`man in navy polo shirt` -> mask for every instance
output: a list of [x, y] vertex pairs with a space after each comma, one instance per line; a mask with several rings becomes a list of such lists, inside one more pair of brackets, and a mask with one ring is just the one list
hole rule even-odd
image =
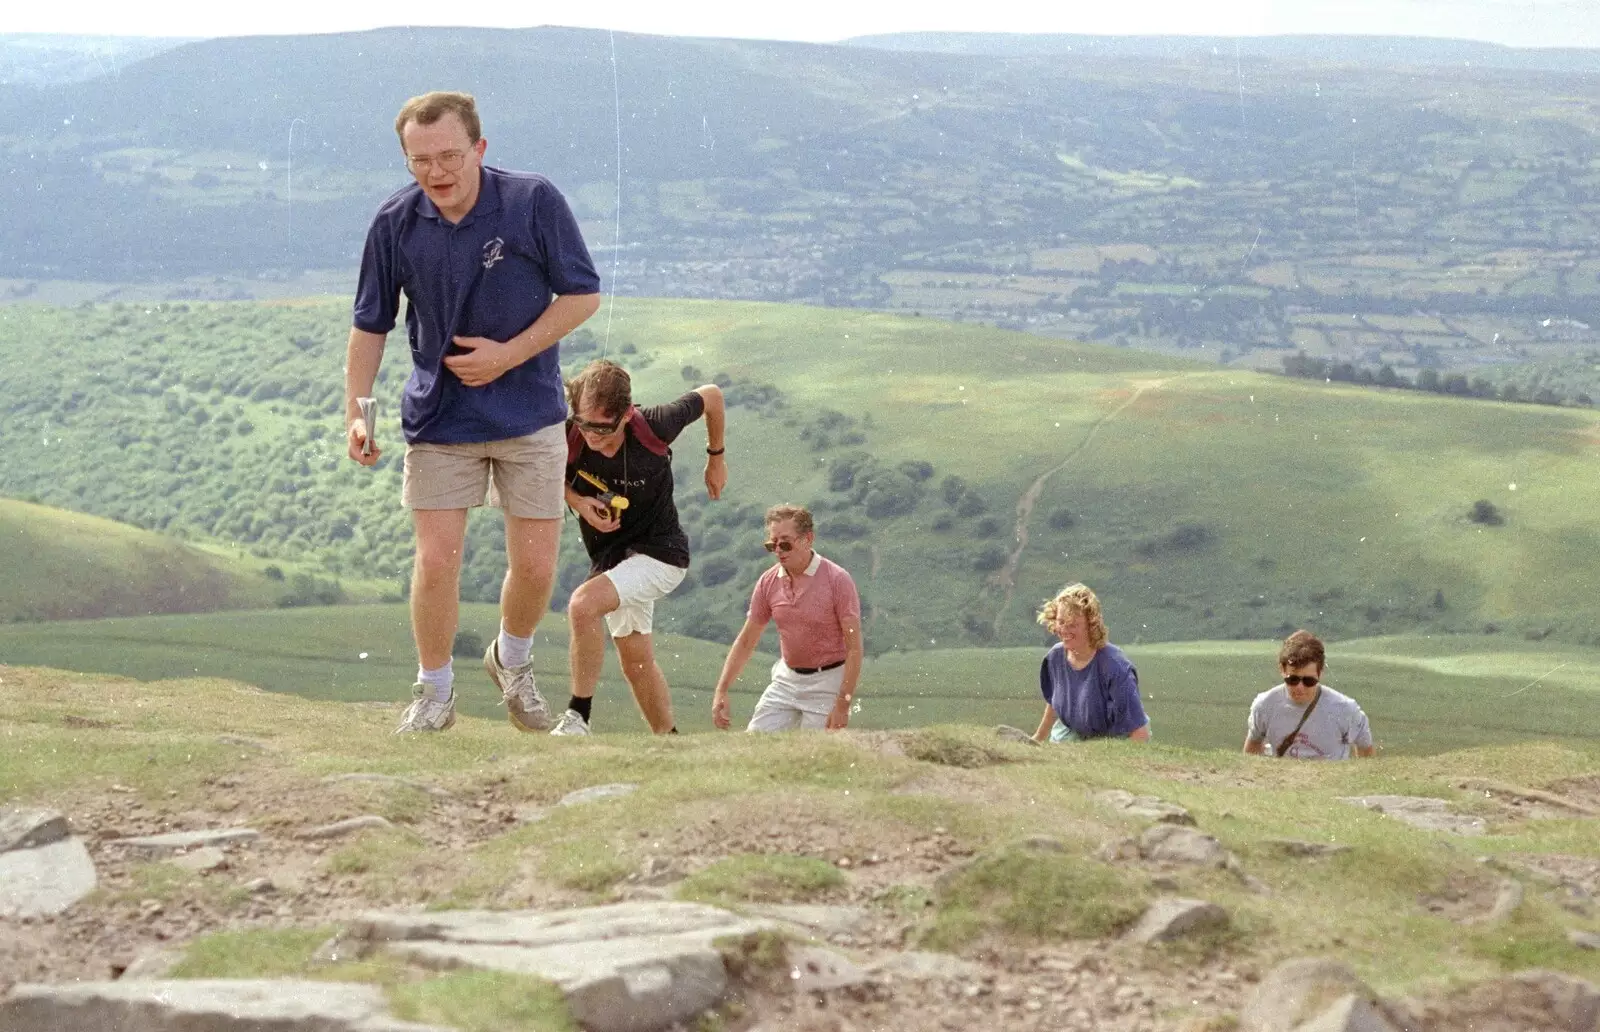
[[411, 593], [413, 631], [419, 656], [419, 675], [397, 733], [446, 730], [456, 719], [451, 653], [458, 622], [459, 580], [468, 509], [488, 502], [504, 507], [509, 568], [502, 588], [500, 633], [486, 650], [485, 667], [502, 693], [512, 724], [522, 731], [548, 730], [553, 722], [534, 681], [529, 655], [534, 628], [549, 607], [564, 500], [565, 408], [557, 342], [598, 310], [599, 279], [570, 207], [547, 178], [484, 166], [485, 143], [472, 95], [436, 91], [408, 100], [394, 123], [413, 182], [383, 202], [369, 230], [360, 271], [345, 372], [348, 454], [363, 466], [375, 465], [382, 451], [368, 440], [356, 399], [370, 395], [403, 292], [413, 370], [405, 387], [401, 414], [406, 446], [402, 499], [413, 514], [417, 543]]

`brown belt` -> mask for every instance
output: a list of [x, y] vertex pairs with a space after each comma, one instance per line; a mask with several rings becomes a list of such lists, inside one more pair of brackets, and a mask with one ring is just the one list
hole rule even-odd
[[801, 675], [811, 675], [835, 669], [843, 665], [845, 661], [841, 660], [820, 667], [806, 668], [800, 668], [792, 667], [790, 668], [793, 673]]

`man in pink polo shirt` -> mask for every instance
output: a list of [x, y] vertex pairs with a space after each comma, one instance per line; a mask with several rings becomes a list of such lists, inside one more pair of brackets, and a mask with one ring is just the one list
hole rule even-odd
[[776, 555], [777, 565], [763, 573], [754, 589], [746, 621], [727, 658], [714, 690], [713, 719], [716, 728], [728, 729], [731, 719], [728, 691], [756, 649], [769, 619], [778, 623], [781, 656], [771, 669], [771, 680], [757, 704], [747, 731], [846, 728], [863, 658], [859, 598], [854, 582], [844, 569], [814, 552], [814, 526], [811, 513], [804, 507], [780, 504], [766, 512], [767, 549]]

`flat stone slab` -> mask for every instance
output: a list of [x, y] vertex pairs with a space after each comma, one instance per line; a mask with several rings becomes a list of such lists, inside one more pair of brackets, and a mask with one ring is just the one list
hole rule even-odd
[[1176, 804], [1166, 802], [1154, 796], [1136, 796], [1124, 790], [1113, 789], [1094, 793], [1093, 798], [1097, 803], [1127, 816], [1167, 823], [1192, 826], [1196, 823], [1187, 809]]
[[985, 969], [979, 965], [952, 955], [919, 951], [907, 951], [890, 955], [871, 966], [869, 970], [882, 975], [910, 981], [941, 981], [945, 980], [975, 982], [985, 973]]
[[1143, 859], [1200, 866], [1226, 867], [1231, 856], [1216, 838], [1187, 827], [1161, 823], [1148, 827], [1138, 841], [1139, 852]]
[[627, 796], [636, 791], [639, 785], [630, 783], [615, 783], [588, 787], [567, 794], [558, 801], [560, 806], [571, 806]]
[[1005, 740], [1037, 747], [1041, 744], [1025, 731], [1016, 727], [1004, 724], [995, 726], [994, 731], [996, 736]]
[[329, 775], [321, 779], [321, 784], [334, 785], [345, 783], [374, 783], [407, 788], [424, 793], [436, 798], [449, 799], [451, 794], [444, 789], [396, 776], [374, 773], [352, 773]]
[[118, 1032], [355, 1032], [451, 1032], [440, 1027], [400, 1021], [390, 1016], [382, 990], [366, 984], [284, 980], [123, 980], [112, 982], [17, 986], [0, 1004], [0, 1027], [10, 1032], [63, 1032], [67, 1030], [114, 1030]]
[[1575, 929], [1568, 932], [1568, 942], [1576, 948], [1591, 950], [1600, 950], [1600, 934]]
[[796, 992], [826, 992], [864, 985], [873, 980], [869, 974], [848, 959], [834, 952], [816, 947], [803, 946], [788, 949], [791, 985]]
[[1483, 835], [1486, 831], [1486, 823], [1480, 818], [1460, 814], [1450, 810], [1448, 801], [1436, 798], [1389, 795], [1376, 795], [1359, 797], [1339, 797], [1341, 801], [1371, 809], [1423, 830], [1444, 832], [1462, 835]]
[[868, 911], [860, 907], [813, 904], [771, 904], [767, 905], [753, 905], [745, 908], [753, 915], [797, 926], [817, 934], [826, 936], [851, 934], [864, 928], [870, 920]]
[[465, 967], [505, 971], [545, 978], [561, 988], [574, 1019], [589, 1032], [644, 1032], [664, 1028], [707, 1010], [720, 999], [729, 982], [718, 940], [735, 940], [779, 928], [775, 922], [747, 918], [701, 904], [659, 901], [637, 901], [606, 906], [559, 911], [451, 911], [423, 914], [368, 913], [351, 925], [346, 937], [385, 948], [426, 966], [442, 969]]
[[227, 866], [227, 857], [220, 848], [213, 846], [206, 846], [172, 857], [167, 862], [180, 868], [197, 873], [204, 873]]
[[[0, 853], [0, 917], [29, 917], [52, 916], [63, 912], [97, 887], [97, 873], [87, 850], [79, 839], [68, 838], [42, 846]], [[0, 1028], [10, 1028], [0, 1021]]]
[[268, 751], [267, 743], [249, 737], [230, 734], [223, 734], [216, 737], [216, 741], [222, 744], [238, 748], [248, 748], [260, 751]]
[[70, 832], [67, 820], [60, 812], [48, 809], [22, 806], [0, 806], [0, 853], [47, 845], [67, 838]]
[[1400, 1032], [1372, 1002], [1354, 993], [1341, 997], [1314, 1019], [1297, 1026], [1295, 1032]]
[[1231, 923], [1227, 911], [1217, 904], [1201, 900], [1168, 897], [1154, 900], [1138, 923], [1127, 935], [1131, 941], [1143, 944], [1172, 941], [1196, 932], [1225, 928]]
[[376, 815], [364, 815], [328, 824], [303, 832], [299, 837], [304, 840], [321, 840], [341, 837], [367, 830], [393, 827], [392, 823], [384, 817]]
[[1346, 964], [1329, 958], [1301, 958], [1281, 963], [1266, 975], [1256, 988], [1240, 1015], [1240, 1029], [1244, 1032], [1295, 1032], [1308, 1026], [1324, 1031], [1333, 1028], [1348, 1028], [1337, 1024], [1312, 1024], [1316, 1022], [1335, 1022], [1356, 1012], [1355, 999], [1369, 1004], [1377, 1002], [1377, 996]]
[[261, 836], [255, 829], [235, 828], [229, 829], [169, 833], [109, 840], [108, 844], [125, 847], [148, 856], [165, 856], [196, 848], [253, 842]]
[[1294, 839], [1268, 839], [1265, 844], [1282, 854], [1297, 857], [1326, 857], [1348, 852], [1353, 848], [1349, 845], [1330, 843], [1323, 843]]

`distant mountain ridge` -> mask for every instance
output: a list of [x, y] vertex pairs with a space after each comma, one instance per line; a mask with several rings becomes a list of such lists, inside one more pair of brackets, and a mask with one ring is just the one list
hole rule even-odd
[[49, 85], [87, 80], [103, 76], [114, 76], [131, 64], [195, 40], [187, 37], [137, 37], [59, 34], [0, 33], [0, 84]]
[[408, 97], [435, 88], [468, 89], [480, 99], [491, 164], [546, 173], [572, 201], [611, 294], [809, 303], [917, 313], [1275, 367], [1296, 350], [1401, 372], [1581, 358], [1600, 346], [1600, 335], [1549, 327], [1600, 323], [1600, 71], [1487, 68], [1475, 58], [1506, 50], [1446, 41], [1291, 38], [1265, 41], [914, 36], [942, 46], [1089, 47], [1051, 54], [933, 53], [865, 46], [674, 38], [570, 29], [395, 29], [321, 36], [212, 39], [172, 48], [103, 78], [57, 86], [0, 86], [0, 150], [10, 184], [0, 199], [1, 297], [28, 298], [42, 280], [171, 282], [167, 300], [250, 296], [249, 282], [353, 270], [375, 205], [407, 180], [391, 118]]
[[1174, 61], [1215, 54], [1244, 58], [1338, 63], [1362, 66], [1425, 65], [1589, 73], [1600, 72], [1600, 48], [1518, 48], [1485, 42], [1445, 38], [1347, 35], [1212, 36], [1165, 35], [1125, 36], [940, 32], [912, 32], [855, 37], [844, 41], [849, 45], [896, 51], [993, 56], [1010, 58], [1067, 55], [1125, 58], [1153, 58]]
[[[658, 37], [557, 27], [517, 30], [398, 28], [348, 34], [210, 39], [163, 50], [108, 77], [54, 86], [0, 86], [0, 148], [29, 186], [0, 200], [0, 276], [121, 279], [353, 266], [372, 207], [406, 178], [389, 122], [406, 98], [431, 88], [463, 88], [479, 96], [494, 164], [542, 170], [572, 195], [582, 218], [610, 224], [620, 175], [625, 242], [656, 260], [758, 253], [787, 262], [821, 247], [830, 253], [815, 299], [871, 293], [850, 270], [969, 240], [966, 250], [983, 256], [1022, 243], [1084, 238], [1085, 217], [1105, 210], [1073, 169], [1133, 170], [1206, 188], [1164, 219], [1235, 220], [1237, 213], [1205, 210], [1229, 184], [1323, 176], [1360, 154], [1362, 176], [1455, 165], [1468, 148], [1480, 159], [1533, 160], [1600, 149], [1581, 108], [1526, 112], [1554, 90], [1594, 95], [1596, 76], [1477, 81], [1484, 72], [1457, 68], [1419, 79], [1410, 67], [1307, 69], [1304, 60], [1254, 61], [1241, 72], [1231, 52], [1195, 68], [1188, 58], [1137, 57], [1141, 47], [1204, 47], [1204, 42], [1055, 38], [1060, 46], [1090, 46], [1081, 60], [788, 43]], [[974, 47], [1010, 37], [953, 37], [947, 45]], [[769, 281], [767, 300], [806, 295]], [[1271, 44], [1293, 54], [1317, 43], [1293, 39]], [[1440, 50], [1448, 45], [1398, 40], [1392, 47]]]

